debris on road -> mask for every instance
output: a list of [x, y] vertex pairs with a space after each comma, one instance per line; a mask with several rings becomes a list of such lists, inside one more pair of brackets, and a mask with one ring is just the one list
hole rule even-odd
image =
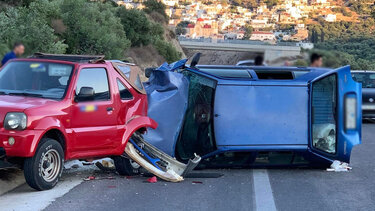
[[[189, 160], [188, 165], [180, 162], [146, 142], [141, 135], [135, 133], [126, 145], [125, 152], [130, 158], [141, 166], [149, 172], [157, 176], [161, 179], [172, 182], [178, 182], [183, 181], [183, 177], [189, 173], [197, 166], [201, 159], [197, 154], [194, 159]], [[163, 165], [159, 166], [159, 163], [163, 163]]]
[[100, 170], [105, 171], [116, 171], [114, 164], [114, 161], [112, 159], [108, 158], [103, 158], [105, 159], [98, 160], [95, 164]]
[[90, 176], [88, 177], [83, 179], [84, 181], [97, 180], [106, 180], [106, 179], [110, 180], [114, 180], [116, 178], [111, 176], [105, 177], [100, 177]]
[[156, 183], [157, 182], [157, 178], [158, 177], [154, 176], [148, 179], [147, 180], [148, 183]]
[[346, 172], [352, 169], [352, 167], [350, 167], [348, 163], [343, 162], [336, 160], [331, 164], [330, 168], [327, 168], [327, 171], [336, 172]]
[[203, 184], [203, 182], [199, 181], [192, 181], [192, 184]]
[[95, 180], [95, 177], [93, 176], [89, 176], [89, 177], [84, 179], [85, 181], [94, 180]]

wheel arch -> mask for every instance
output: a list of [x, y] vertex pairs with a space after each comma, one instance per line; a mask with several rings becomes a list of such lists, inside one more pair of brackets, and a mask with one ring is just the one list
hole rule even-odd
[[147, 127], [148, 128], [156, 129], [158, 124], [156, 124], [158, 123], [149, 117], [145, 116], [136, 116], [127, 122], [125, 132], [122, 138], [122, 142], [120, 147], [116, 154], [119, 155], [121, 155], [124, 151], [127, 143], [130, 138], [134, 133], [138, 131], [143, 133], [147, 131]]
[[62, 146], [64, 153], [64, 154], [66, 157], [67, 147], [66, 135], [62, 132], [60, 128], [56, 127], [51, 127], [43, 132], [35, 144], [33, 144], [31, 152], [32, 156], [34, 156], [38, 147], [39, 146], [42, 139], [45, 138], [50, 138], [55, 140]]

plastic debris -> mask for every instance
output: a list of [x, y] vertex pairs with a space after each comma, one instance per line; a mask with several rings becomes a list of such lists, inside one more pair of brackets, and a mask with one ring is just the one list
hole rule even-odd
[[114, 168], [113, 160], [102, 160], [102, 165], [107, 168]]
[[84, 179], [86, 181], [92, 180], [95, 180], [95, 177], [94, 176], [90, 176]]
[[152, 183], [156, 183], [157, 182], [157, 178], [158, 177], [154, 176], [152, 177], [148, 179], [147, 178], [147, 182]]
[[105, 177], [100, 177], [90, 176], [86, 178], [85, 177], [84, 181], [97, 180], [105, 180], [106, 179], [111, 180], [115, 179], [115, 178], [111, 176]]
[[348, 163], [343, 162], [336, 160], [331, 164], [330, 168], [327, 168], [327, 171], [336, 172], [346, 172], [352, 169], [352, 167], [350, 167]]
[[192, 184], [203, 184], [203, 182], [199, 181], [192, 181]]

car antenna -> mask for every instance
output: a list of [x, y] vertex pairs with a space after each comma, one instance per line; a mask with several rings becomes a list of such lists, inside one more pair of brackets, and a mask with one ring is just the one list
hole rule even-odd
[[192, 60], [190, 64], [190, 67], [194, 67], [198, 64], [200, 59], [201, 53], [196, 53], [195, 55], [194, 53]]

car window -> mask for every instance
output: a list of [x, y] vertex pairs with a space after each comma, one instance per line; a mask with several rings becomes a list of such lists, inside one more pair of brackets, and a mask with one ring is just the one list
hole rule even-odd
[[375, 72], [373, 73], [365, 73], [355, 72], [357, 73], [352, 73], [352, 79], [362, 84], [362, 88], [375, 88]]
[[83, 87], [89, 87], [93, 88], [94, 92], [94, 96], [91, 98], [84, 101], [105, 101], [110, 99], [109, 87], [107, 73], [105, 69], [103, 68], [87, 68], [81, 70], [79, 76], [77, 83], [76, 90], [76, 96], [77, 96], [82, 88]]
[[130, 79], [130, 74], [131, 70], [130, 66], [117, 65], [119, 66], [117, 66], [121, 71], [127, 78], [128, 79]]
[[65, 95], [70, 77], [74, 67], [72, 65], [46, 62], [24, 61], [13, 61], [4, 66], [0, 73], [0, 92], [7, 94], [13, 94], [53, 99], [62, 99]]
[[117, 80], [118, 87], [120, 95], [120, 96], [122, 100], [128, 100], [133, 99], [133, 95], [131, 93], [122, 82], [118, 79]]
[[135, 83], [136, 88], [140, 89], [138, 90], [143, 90], [144, 88], [141, 81], [139, 74], [137, 74], [137, 77], [134, 83]]

